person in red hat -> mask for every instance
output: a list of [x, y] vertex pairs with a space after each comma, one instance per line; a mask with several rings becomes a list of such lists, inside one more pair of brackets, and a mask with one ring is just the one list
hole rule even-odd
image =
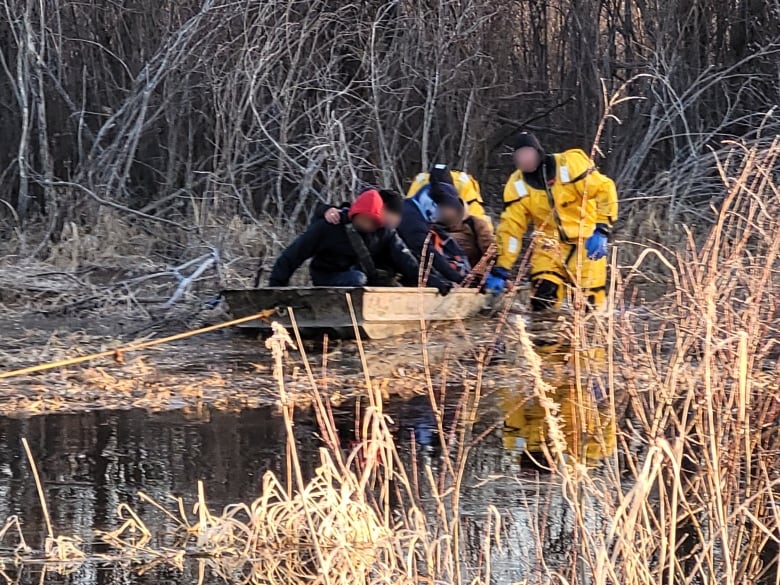
[[[397, 229], [401, 221], [403, 206], [403, 197], [398, 193], [394, 191], [386, 189], [377, 189], [384, 203], [383, 221], [386, 228], [393, 230]], [[338, 206], [320, 204], [316, 207], [313, 215], [315, 219], [322, 217], [332, 224], [342, 223], [347, 221], [347, 215], [351, 204], [346, 203]]]
[[[379, 286], [388, 284], [376, 268], [377, 264], [387, 265], [400, 274], [405, 284], [417, 283], [419, 276], [419, 264], [395, 231], [384, 227], [385, 216], [383, 198], [377, 190], [371, 189], [362, 193], [349, 208], [344, 221], [337, 224], [331, 224], [323, 218], [316, 219], [277, 259], [271, 273], [269, 285], [276, 287], [287, 286], [292, 275], [307, 260], [311, 258], [310, 271], [314, 286], [344, 287]], [[449, 291], [450, 285], [433, 275], [428, 284], [437, 288], [443, 294]]]

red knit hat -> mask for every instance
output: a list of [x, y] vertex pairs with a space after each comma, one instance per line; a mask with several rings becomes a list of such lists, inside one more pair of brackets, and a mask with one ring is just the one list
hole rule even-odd
[[377, 190], [371, 189], [360, 194], [350, 207], [348, 213], [350, 220], [356, 215], [367, 215], [377, 223], [380, 227], [384, 225], [383, 209], [384, 205], [381, 195]]

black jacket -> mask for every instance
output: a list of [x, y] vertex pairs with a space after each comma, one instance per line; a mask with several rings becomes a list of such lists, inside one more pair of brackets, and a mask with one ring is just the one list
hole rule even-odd
[[[431, 225], [425, 219], [416, 204], [410, 197], [404, 200], [402, 220], [397, 232], [409, 248], [413, 256], [417, 259], [421, 258], [426, 241], [429, 236]], [[460, 283], [465, 277], [451, 267], [447, 258], [434, 250], [432, 246], [428, 246], [427, 253], [432, 259], [432, 268], [440, 275], [451, 282]]]
[[[312, 258], [311, 269], [326, 272], [343, 272], [359, 265], [359, 259], [350, 242], [344, 224], [332, 225], [322, 219], [317, 219], [289, 247], [285, 249], [276, 261], [272, 270], [269, 283], [270, 286], [287, 286], [292, 275], [307, 259]], [[394, 230], [381, 229], [373, 233], [361, 234], [366, 245], [377, 265], [390, 266], [401, 274], [405, 283], [416, 283], [418, 279], [419, 267], [418, 263]]]

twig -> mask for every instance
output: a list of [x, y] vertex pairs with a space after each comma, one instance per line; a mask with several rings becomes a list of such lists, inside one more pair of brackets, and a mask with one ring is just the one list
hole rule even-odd
[[193, 282], [203, 274], [211, 265], [215, 263], [215, 259], [212, 255], [198, 267], [189, 277], [183, 278], [177, 274], [182, 280], [176, 290], [169, 300], [164, 304], [164, 308], [170, 308], [184, 294], [191, 284]]
[[21, 441], [27, 455], [30, 466], [33, 474], [42, 508], [43, 513], [47, 528], [49, 538], [53, 540], [54, 536], [45, 496], [36, 465], [26, 438], [22, 438]]

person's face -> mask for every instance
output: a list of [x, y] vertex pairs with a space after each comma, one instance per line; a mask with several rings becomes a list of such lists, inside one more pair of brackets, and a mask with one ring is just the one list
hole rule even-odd
[[402, 216], [398, 213], [385, 209], [384, 214], [384, 222], [385, 226], [389, 229], [396, 229], [400, 225]]
[[516, 167], [524, 173], [530, 173], [536, 171], [541, 161], [539, 152], [535, 148], [526, 146], [516, 150], [514, 153], [514, 160]]
[[374, 219], [367, 215], [361, 214], [357, 214], [352, 218], [352, 222], [356, 229], [361, 232], [365, 233], [369, 233], [377, 231], [380, 227], [380, 226]]
[[453, 226], [460, 222], [464, 212], [453, 207], [445, 206], [438, 206], [438, 221], [445, 226]]

